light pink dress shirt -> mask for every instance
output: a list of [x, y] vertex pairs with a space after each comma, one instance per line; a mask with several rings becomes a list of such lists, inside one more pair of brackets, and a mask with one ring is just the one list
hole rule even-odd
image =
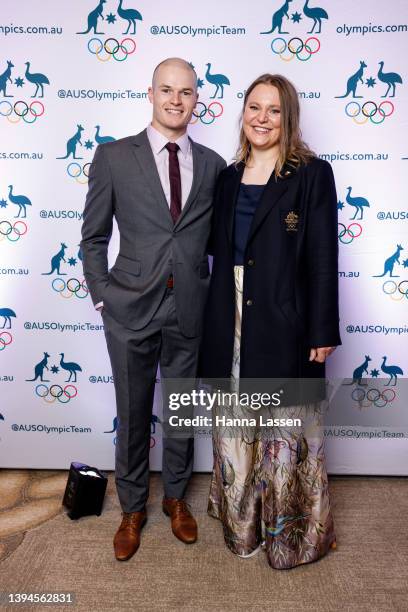
[[[150, 124], [147, 128], [147, 134], [154, 157], [160, 179], [169, 207], [170, 207], [170, 193], [169, 170], [169, 153], [165, 147], [169, 140]], [[178, 157], [180, 170], [182, 197], [182, 208], [184, 207], [191, 189], [193, 178], [193, 167], [192, 148], [187, 133], [173, 142], [179, 145]]]

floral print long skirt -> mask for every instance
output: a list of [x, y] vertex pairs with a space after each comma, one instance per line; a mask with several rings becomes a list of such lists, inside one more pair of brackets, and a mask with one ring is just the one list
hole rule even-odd
[[[286, 569], [318, 560], [336, 546], [324, 454], [322, 402], [310, 404], [280, 408], [279, 418], [300, 418], [302, 425], [296, 428], [264, 427], [234, 429], [233, 435], [228, 435], [226, 428], [213, 427], [214, 465], [209, 497], [208, 513], [222, 522], [226, 544], [232, 552], [243, 557], [250, 556], [259, 550], [265, 551], [269, 565], [276, 569]], [[236, 314], [234, 353], [232, 368], [232, 386], [239, 387], [239, 366], [242, 304], [243, 266], [235, 266]], [[223, 406], [222, 413], [229, 411]]]

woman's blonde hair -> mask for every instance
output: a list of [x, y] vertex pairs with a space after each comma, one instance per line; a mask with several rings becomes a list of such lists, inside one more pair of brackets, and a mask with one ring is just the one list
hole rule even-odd
[[316, 155], [302, 139], [300, 128], [300, 110], [297, 91], [291, 82], [281, 75], [274, 75], [266, 73], [254, 80], [248, 88], [245, 94], [243, 108], [240, 120], [240, 126], [239, 147], [236, 154], [235, 163], [243, 162], [247, 164], [251, 155], [251, 145], [243, 130], [242, 121], [248, 98], [256, 86], [260, 84], [272, 85], [278, 89], [281, 109], [280, 114], [281, 118], [280, 129], [279, 156], [275, 168], [275, 176], [279, 177], [285, 163], [296, 167], [302, 164], [306, 163]]

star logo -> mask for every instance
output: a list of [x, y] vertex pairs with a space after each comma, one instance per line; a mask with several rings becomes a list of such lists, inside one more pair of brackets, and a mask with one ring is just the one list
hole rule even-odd
[[107, 15], [106, 18], [107, 23], [112, 24], [114, 24], [116, 21], [116, 15], [112, 13], [111, 13]]
[[291, 19], [293, 23], [299, 23], [302, 17], [298, 12], [292, 14]]
[[6, 200], [5, 199], [1, 199], [3, 200], [0, 200], [0, 208], [6, 208], [8, 204]]
[[[197, 75], [197, 89], [201, 89], [204, 85], [204, 81], [200, 78]], [[192, 62], [189, 62], [189, 64], [194, 71], [195, 71], [195, 67]]]
[[68, 264], [72, 267], [76, 266], [77, 261], [76, 258], [72, 257], [71, 256], [68, 260]]
[[340, 210], [342, 210], [344, 207], [344, 203], [340, 201], [338, 201], [337, 205], [337, 209]]
[[85, 148], [89, 150], [92, 150], [94, 146], [94, 144], [91, 140], [87, 140], [85, 143]]
[[54, 364], [51, 368], [51, 372], [54, 374], [57, 374], [59, 372], [59, 368], [55, 365]]
[[377, 378], [379, 375], [379, 371], [378, 369], [375, 369], [371, 370], [370, 374], [373, 378]]
[[17, 87], [23, 87], [24, 83], [24, 79], [20, 77], [17, 77], [14, 82]]
[[408, 259], [405, 259], [403, 262], [403, 266], [404, 268], [408, 268]]
[[376, 82], [375, 78], [371, 77], [370, 77], [366, 79], [366, 84], [369, 88], [373, 88], [376, 84]]

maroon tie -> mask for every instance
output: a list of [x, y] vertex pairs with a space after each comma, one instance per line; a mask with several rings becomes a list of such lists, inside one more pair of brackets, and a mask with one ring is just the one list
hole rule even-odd
[[170, 212], [175, 224], [181, 212], [181, 183], [180, 170], [177, 152], [180, 149], [178, 144], [169, 142], [165, 145], [169, 153], [169, 164], [170, 196]]

